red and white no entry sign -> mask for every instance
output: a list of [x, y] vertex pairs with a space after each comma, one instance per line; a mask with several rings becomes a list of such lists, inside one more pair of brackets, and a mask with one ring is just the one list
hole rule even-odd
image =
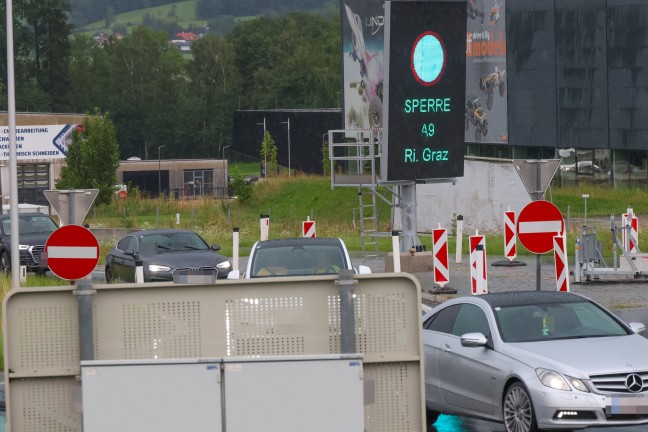
[[45, 248], [48, 259], [48, 266], [53, 273], [63, 279], [72, 280], [81, 279], [89, 275], [95, 268], [99, 260], [99, 245], [97, 240], [90, 230], [78, 225], [67, 225], [57, 229], [51, 234], [46, 243]]
[[564, 220], [560, 211], [555, 205], [547, 201], [541, 200], [533, 201], [525, 206], [519, 214], [517, 224], [517, 234], [520, 241], [529, 251], [538, 254], [543, 254], [553, 250], [553, 237], [556, 235], [562, 235], [564, 231]]

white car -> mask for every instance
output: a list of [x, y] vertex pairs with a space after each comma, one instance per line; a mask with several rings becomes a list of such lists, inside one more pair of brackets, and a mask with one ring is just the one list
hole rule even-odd
[[[353, 267], [348, 251], [343, 241], [338, 238], [299, 238], [292, 238], [257, 241], [252, 247], [248, 261], [246, 270], [243, 275], [245, 279], [266, 277], [316, 275], [336, 274], [345, 269], [351, 270], [355, 273], [364, 274], [372, 273], [368, 266]], [[239, 279], [241, 276], [238, 270], [233, 270], [228, 275], [228, 279]]]

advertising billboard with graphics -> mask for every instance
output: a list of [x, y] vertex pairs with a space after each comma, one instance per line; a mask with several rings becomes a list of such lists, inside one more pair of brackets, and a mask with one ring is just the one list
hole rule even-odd
[[506, 84], [507, 80], [506, 69], [506, 53], [505, 4], [504, 0], [467, 0], [466, 81], [466, 104], [465, 108], [466, 124], [465, 141], [477, 143], [508, 143]]
[[384, 41], [384, 2], [377, 0], [343, 0], [341, 8], [342, 29], [343, 73], [345, 124], [345, 129], [366, 129], [382, 127], [382, 116], [384, 76], [383, 63]]
[[[506, 84], [506, 37], [504, 0], [469, 0], [457, 2], [449, 1], [436, 3], [444, 4], [461, 3], [467, 7], [466, 28], [466, 81], [465, 86], [466, 100], [464, 105], [465, 117], [465, 141], [483, 143], [508, 143]], [[344, 129], [366, 129], [383, 127], [382, 109], [384, 100], [384, 27], [385, 19], [384, 0], [341, 0], [341, 7], [343, 84], [344, 104]]]

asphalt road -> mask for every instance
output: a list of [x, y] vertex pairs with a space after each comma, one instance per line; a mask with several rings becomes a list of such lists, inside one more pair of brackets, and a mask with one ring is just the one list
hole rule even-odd
[[[648, 279], [634, 279], [630, 277], [602, 277], [587, 283], [574, 284], [571, 277], [570, 291], [582, 294], [610, 309], [626, 321], [630, 319], [644, 323], [648, 323]], [[522, 265], [509, 267], [492, 265], [504, 261], [504, 257], [488, 257], [487, 276], [488, 292], [495, 292], [517, 290], [534, 290], [538, 288], [537, 268], [535, 255], [516, 258]], [[455, 295], [472, 295], [470, 281], [469, 258], [466, 254], [457, 264], [455, 258], [450, 256], [449, 271], [449, 282], [445, 287], [456, 291]], [[424, 302], [433, 304], [444, 301], [447, 297], [434, 282], [432, 271], [413, 273], [421, 286]], [[556, 290], [555, 271], [552, 254], [542, 256], [541, 260], [539, 285], [541, 290]], [[386, 257], [365, 258], [357, 256], [352, 258], [356, 266], [361, 264], [369, 266], [373, 272], [384, 272]]]
[[[570, 291], [582, 294], [609, 308], [626, 321], [648, 322], [648, 280], [636, 280], [628, 277], [616, 278], [609, 277], [582, 284], [570, 283]], [[525, 264], [511, 267], [493, 266], [492, 263], [504, 261], [503, 257], [489, 258], [487, 270], [488, 292], [495, 292], [517, 290], [534, 290], [538, 288], [536, 256], [517, 257], [518, 262]], [[442, 302], [450, 295], [472, 295], [470, 285], [469, 256], [463, 256], [460, 263], [456, 263], [454, 257], [451, 256], [449, 284], [445, 287], [456, 290], [456, 294], [440, 293], [439, 287], [434, 284], [432, 270], [413, 274], [418, 280], [421, 287], [424, 302], [432, 305]], [[431, 431], [444, 432], [504, 432], [505, 428], [502, 424], [442, 414]], [[556, 290], [555, 271], [552, 255], [542, 256], [540, 267], [540, 276], [539, 285], [541, 290]], [[355, 265], [363, 264], [369, 266], [373, 272], [383, 272], [385, 268], [385, 257], [368, 259], [357, 256], [353, 260]], [[646, 424], [641, 426], [604, 428], [607, 432], [637, 432], [647, 430]], [[586, 430], [599, 430], [599, 428], [587, 428]]]
[[[584, 295], [611, 309], [625, 321], [648, 322], [648, 280], [625, 277], [605, 277], [588, 283], [574, 284], [572, 279], [570, 290]], [[487, 270], [488, 292], [494, 292], [516, 290], [537, 290], [539, 284], [540, 290], [556, 290], [553, 255], [542, 256], [540, 268], [540, 279], [537, 278], [537, 266], [535, 256], [518, 257], [517, 261], [526, 265], [509, 266], [493, 266], [492, 263], [505, 261], [503, 257], [489, 257]], [[447, 294], [434, 283], [432, 270], [413, 273], [421, 286], [423, 301], [432, 305], [445, 301], [449, 295], [472, 295], [470, 285], [469, 256], [463, 256], [460, 263], [456, 263], [453, 256], [450, 262], [450, 282], [445, 286], [451, 290], [456, 290], [456, 294]], [[431, 431], [442, 432], [505, 432], [504, 425], [462, 417], [441, 415]], [[355, 266], [362, 264], [369, 266], [374, 273], [384, 272], [386, 256], [382, 255], [377, 258], [364, 258], [357, 254], [353, 254], [352, 259]], [[646, 430], [646, 425], [641, 426], [605, 428], [611, 432], [637, 432]], [[105, 281], [101, 265], [92, 275], [94, 281], [100, 283]], [[248, 258], [240, 257], [240, 265], [243, 269]], [[593, 427], [585, 430], [595, 430]]]

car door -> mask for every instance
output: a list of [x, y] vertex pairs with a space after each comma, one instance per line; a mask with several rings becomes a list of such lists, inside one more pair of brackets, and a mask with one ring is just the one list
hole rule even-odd
[[124, 252], [129, 251], [137, 252], [137, 239], [133, 236], [127, 236], [118, 243], [116, 247], [117, 251], [113, 260], [113, 273], [116, 278], [122, 281], [129, 282], [135, 282], [135, 257], [131, 254], [130, 256]]
[[438, 366], [438, 359], [442, 349], [447, 334], [451, 333], [456, 316], [460, 308], [460, 305], [453, 305], [440, 310], [424, 322], [423, 327], [424, 364], [425, 362], [424, 374], [426, 399], [431, 407], [440, 407], [444, 402], [441, 394], [440, 383], [440, 375], [443, 371]]
[[439, 370], [439, 385], [442, 399], [447, 405], [465, 410], [491, 415], [494, 413], [493, 392], [496, 377], [502, 374], [497, 369], [501, 363], [496, 352], [487, 347], [465, 347], [461, 345], [461, 334], [480, 332], [490, 339], [491, 331], [485, 312], [478, 305], [465, 303], [460, 305], [453, 325], [452, 332], [443, 334], [438, 342], [441, 346], [437, 360], [437, 366]]

